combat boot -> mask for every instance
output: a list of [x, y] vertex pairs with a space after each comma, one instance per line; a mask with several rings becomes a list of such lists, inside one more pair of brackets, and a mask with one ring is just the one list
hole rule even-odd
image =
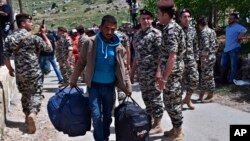
[[182, 130], [182, 128], [174, 128], [174, 135], [170, 137], [171, 139], [171, 141], [184, 141], [184, 134]]
[[174, 135], [174, 128], [170, 129], [172, 130], [166, 131], [164, 132], [164, 136], [169, 137]]
[[151, 135], [162, 133], [163, 131], [161, 127], [161, 118], [154, 118], [154, 122], [151, 129], [149, 133]]
[[195, 108], [194, 104], [192, 103], [191, 98], [192, 94], [191, 93], [187, 93], [185, 97], [182, 102], [182, 105], [187, 104], [188, 107], [192, 110], [196, 109]]
[[214, 93], [213, 92], [209, 92], [211, 93], [208, 93], [207, 97], [203, 100], [201, 101], [204, 103], [209, 103], [213, 101], [213, 97]]
[[205, 92], [203, 90], [199, 95], [198, 101], [202, 101], [205, 94]]
[[34, 134], [36, 131], [36, 114], [34, 113], [30, 113], [27, 118], [27, 122], [26, 120], [27, 124], [27, 132], [30, 134]]
[[[163, 141], [184, 141], [184, 135], [182, 129], [183, 128], [174, 128], [169, 131], [167, 132], [170, 133], [171, 131], [171, 134], [168, 134], [172, 136], [167, 136], [170, 138], [167, 138]], [[165, 136], [165, 131], [164, 134]]]
[[25, 123], [27, 126], [28, 119], [28, 115], [25, 115]]

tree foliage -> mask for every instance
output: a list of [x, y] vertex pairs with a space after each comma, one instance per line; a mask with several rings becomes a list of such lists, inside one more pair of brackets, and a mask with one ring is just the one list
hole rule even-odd
[[[175, 0], [175, 4], [177, 8], [177, 9], [188, 8], [193, 12], [193, 17], [196, 19], [202, 15], [208, 16], [213, 27], [222, 26], [224, 26], [228, 14], [234, 12], [240, 13], [239, 14], [239, 18], [242, 23], [246, 23], [246, 17], [250, 17], [250, 9], [249, 11], [250, 0]], [[156, 4], [158, 0], [142, 0], [143, 3], [147, 9], [154, 13], [156, 13], [157, 9]]]

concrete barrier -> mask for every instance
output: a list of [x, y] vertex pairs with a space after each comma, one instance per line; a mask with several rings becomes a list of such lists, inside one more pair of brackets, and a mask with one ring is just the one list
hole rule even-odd
[[[5, 66], [1, 66], [0, 69], [0, 139], [3, 134], [4, 128], [5, 127], [6, 113], [8, 110], [10, 106], [10, 102], [14, 96], [14, 95], [18, 93], [17, 87], [16, 85], [16, 81], [15, 77], [11, 77], [8, 70]], [[14, 66], [14, 64], [12, 61], [12, 66]]]

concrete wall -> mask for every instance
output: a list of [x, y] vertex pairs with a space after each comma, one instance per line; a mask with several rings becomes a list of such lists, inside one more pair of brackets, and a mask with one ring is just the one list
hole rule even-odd
[[[6, 111], [8, 111], [8, 110], [10, 106], [10, 102], [15, 94], [19, 93], [18, 92], [16, 84], [16, 80], [15, 77], [11, 77], [8, 70], [5, 66], [1, 66], [0, 69], [0, 140], [4, 130], [5, 125]], [[12, 61], [12, 65], [14, 68], [14, 65]]]

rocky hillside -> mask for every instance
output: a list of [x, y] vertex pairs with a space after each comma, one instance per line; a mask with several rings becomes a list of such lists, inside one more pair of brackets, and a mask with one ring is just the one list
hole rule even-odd
[[[50, 29], [52, 29], [58, 26], [65, 26], [69, 28], [75, 27], [76, 25], [83, 24], [87, 26], [87, 27], [91, 27], [94, 23], [99, 24], [103, 15], [110, 14], [114, 15], [118, 20], [119, 24], [123, 21], [129, 21], [130, 17], [129, 16], [128, 6], [125, 0], [27, 0], [23, 2], [23, 11], [26, 13], [32, 14], [35, 22], [38, 26], [44, 18], [46, 23]], [[17, 14], [19, 11], [18, 2], [17, 0], [13, 3], [14, 10]], [[113, 1], [110, 3], [107, 1]]]

